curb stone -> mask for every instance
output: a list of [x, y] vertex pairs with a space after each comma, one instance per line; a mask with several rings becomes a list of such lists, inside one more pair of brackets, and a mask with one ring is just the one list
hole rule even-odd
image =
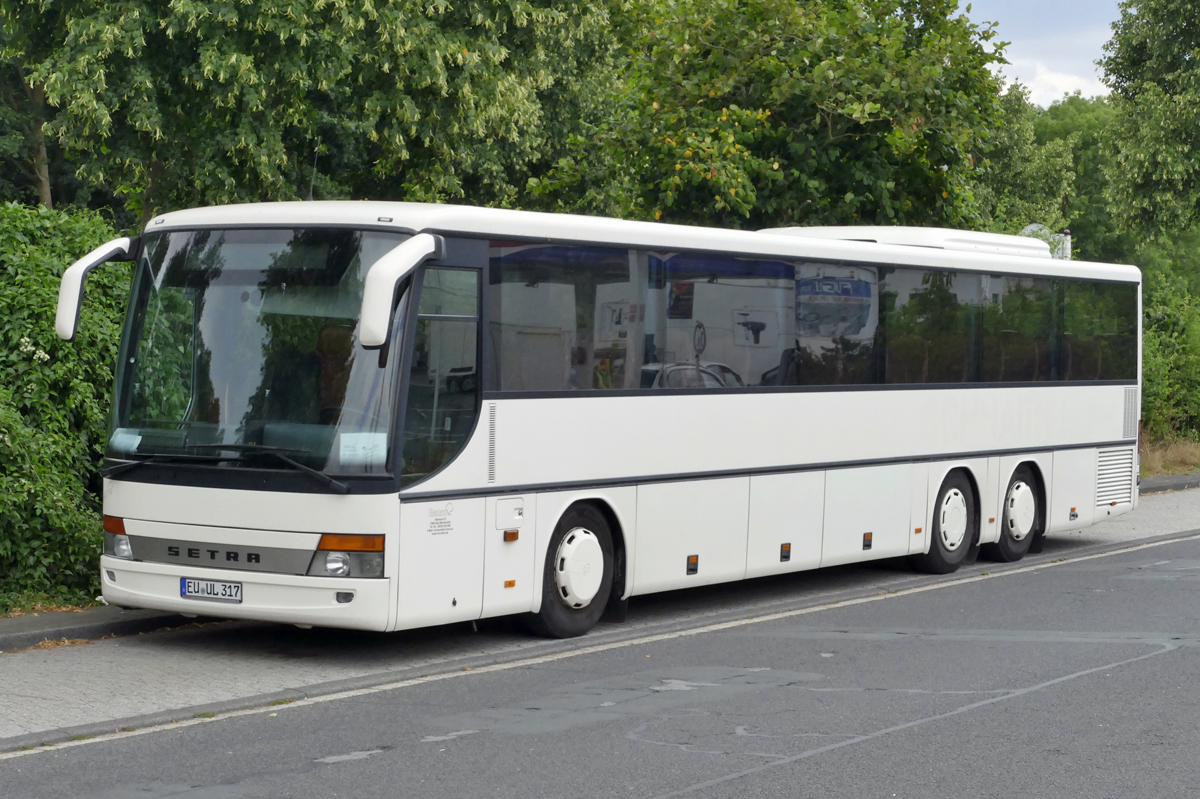
[[45, 640], [74, 639], [95, 639], [113, 635], [129, 635], [192, 623], [194, 620], [175, 613], [151, 610], [123, 609], [112, 605], [76, 612], [66, 611], [44, 612], [0, 619], [0, 652], [31, 647]]
[[1141, 479], [1139, 486], [1139, 494], [1142, 495], [1163, 492], [1188, 490], [1200, 487], [1200, 472], [1192, 472], [1187, 474], [1177, 475], [1154, 475]]

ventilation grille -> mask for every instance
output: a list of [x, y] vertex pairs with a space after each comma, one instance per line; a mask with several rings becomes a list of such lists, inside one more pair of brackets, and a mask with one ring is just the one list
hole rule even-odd
[[1131, 447], [1122, 449], [1103, 450], [1099, 452], [1096, 494], [1096, 506], [1109, 506], [1113, 504], [1123, 504], [1132, 502], [1134, 455], [1134, 451]]
[[488, 407], [488, 455], [487, 482], [490, 484], [495, 483], [496, 476], [495, 463], [496, 441], [496, 404], [490, 403]]
[[1128, 439], [1136, 437], [1137, 433], [1138, 409], [1138, 387], [1130, 387], [1125, 389], [1124, 419], [1123, 432], [1123, 438]]

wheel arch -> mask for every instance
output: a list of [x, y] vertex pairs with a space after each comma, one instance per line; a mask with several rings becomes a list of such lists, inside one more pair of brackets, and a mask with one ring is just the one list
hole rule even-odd
[[[613, 595], [622, 599], [627, 598], [632, 585], [632, 565], [634, 518], [636, 506], [636, 490], [631, 488], [606, 491], [593, 491], [545, 494], [538, 495], [539, 545], [535, 551], [533, 613], [540, 610], [542, 587], [542, 568], [551, 536], [564, 516], [574, 508], [581, 506], [590, 506], [602, 516], [610, 529], [614, 551]], [[627, 491], [629, 496], [622, 495]]]

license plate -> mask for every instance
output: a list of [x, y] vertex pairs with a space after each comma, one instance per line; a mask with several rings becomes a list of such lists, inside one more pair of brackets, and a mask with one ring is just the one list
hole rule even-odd
[[242, 584], [234, 582], [181, 578], [180, 583], [181, 597], [193, 599], [238, 603], [242, 603]]

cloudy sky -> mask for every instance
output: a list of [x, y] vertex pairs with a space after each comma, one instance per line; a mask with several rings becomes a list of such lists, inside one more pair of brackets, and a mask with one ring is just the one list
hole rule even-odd
[[[1078, 90], [1086, 97], [1107, 93], [1094, 62], [1103, 55], [1103, 46], [1111, 36], [1111, 23], [1119, 17], [1118, 0], [971, 0], [969, 16], [975, 22], [998, 22], [999, 39], [1010, 43], [1005, 53], [1010, 65], [1003, 67], [1003, 74], [1010, 80], [1016, 80], [1029, 87], [1032, 101], [1044, 107], [1063, 95]], [[959, 0], [961, 9], [965, 11], [969, 0]]]

